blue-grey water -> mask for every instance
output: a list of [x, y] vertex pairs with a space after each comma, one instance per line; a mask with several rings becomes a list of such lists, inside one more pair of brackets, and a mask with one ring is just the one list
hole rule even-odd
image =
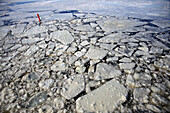
[[[139, 18], [157, 20], [170, 20], [170, 0], [0, 0], [0, 26], [4, 25], [8, 25], [9, 23], [16, 22], [28, 22], [32, 21], [36, 19], [36, 14], [39, 13], [41, 18], [44, 20], [51, 20], [59, 18], [70, 18], [70, 13], [74, 12], [81, 12], [94, 13], [103, 15], [107, 15], [122, 16]], [[57, 12], [62, 12], [64, 11], [66, 13], [59, 13]]]

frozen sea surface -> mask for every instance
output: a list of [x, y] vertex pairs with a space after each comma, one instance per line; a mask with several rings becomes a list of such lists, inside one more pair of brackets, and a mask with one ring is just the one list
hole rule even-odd
[[34, 20], [38, 20], [36, 16], [37, 13], [39, 13], [42, 20], [64, 19], [66, 19], [72, 17], [72, 13], [85, 12], [90, 13], [94, 13], [103, 15], [107, 15], [122, 16], [140, 18], [156, 20], [170, 20], [170, 1], [168, 0], [115, 0], [23, 0], [0, 0], [0, 26], [13, 24], [11, 23], [16, 22], [29, 22]]
[[[158, 113], [170, 113], [170, 89], [170, 35], [169, 1], [161, 0], [129, 0], [50, 0], [0, 0], [0, 113], [68, 113], [79, 113], [106, 112], [141, 113], [145, 112]], [[37, 13], [40, 15], [42, 22], [38, 22]]]

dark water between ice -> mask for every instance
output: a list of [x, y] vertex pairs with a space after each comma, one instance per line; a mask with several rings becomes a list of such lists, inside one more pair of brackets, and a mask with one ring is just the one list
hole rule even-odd
[[72, 13], [81, 12], [93, 13], [105, 15], [124, 16], [139, 18], [157, 20], [170, 20], [170, 0], [0, 0], [0, 26], [6, 25], [10, 25], [12, 23], [17, 21], [24, 22], [29, 22], [37, 19], [35, 14], [39, 13], [42, 20], [46, 20], [61, 19], [70, 18], [72, 15]]

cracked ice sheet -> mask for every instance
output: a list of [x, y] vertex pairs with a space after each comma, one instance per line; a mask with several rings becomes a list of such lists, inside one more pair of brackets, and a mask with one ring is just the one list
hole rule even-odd
[[117, 81], [115, 80], [111, 80], [102, 86], [91, 92], [86, 95], [85, 95], [81, 97], [76, 100], [76, 108], [77, 112], [81, 113], [88, 112], [106, 112], [107, 109], [107, 112], [113, 112], [116, 107], [122, 103], [126, 101], [127, 92], [128, 92], [126, 88]]

